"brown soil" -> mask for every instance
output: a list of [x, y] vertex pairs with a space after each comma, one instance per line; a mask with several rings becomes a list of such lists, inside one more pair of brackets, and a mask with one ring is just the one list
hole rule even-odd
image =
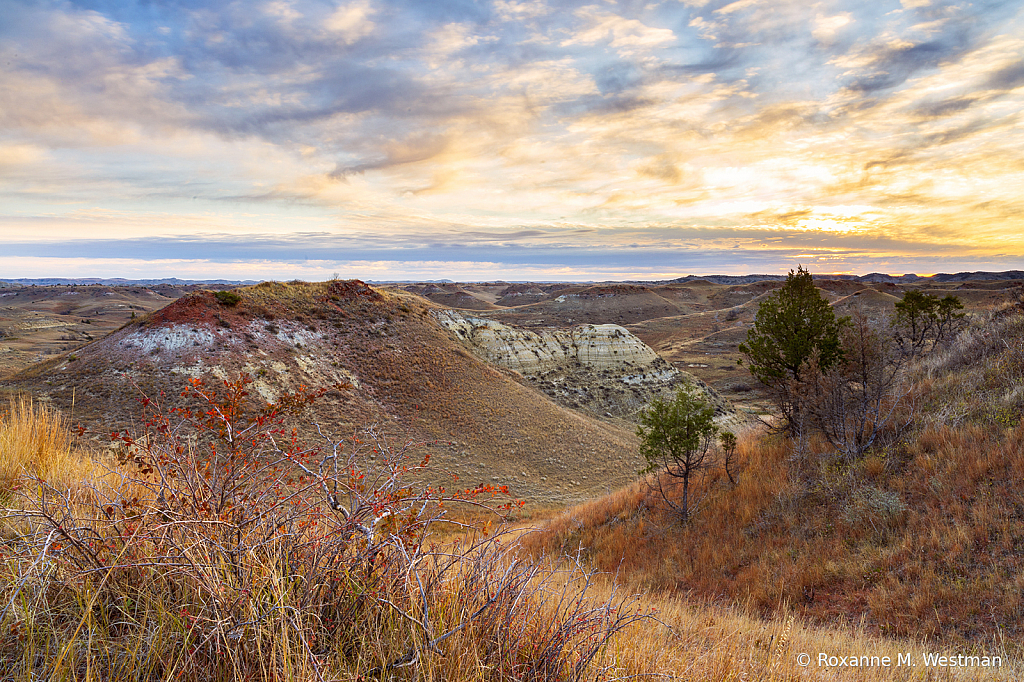
[[623, 325], [644, 320], [679, 314], [680, 308], [674, 303], [662, 297], [646, 286], [622, 284], [611, 284], [585, 287], [567, 287], [546, 291], [551, 298], [539, 302], [492, 312], [485, 315], [505, 323], [525, 327], [548, 326], [569, 326], [582, 323]]
[[254, 388], [271, 398], [300, 386], [333, 386], [307, 421], [316, 420], [338, 436], [347, 436], [364, 427], [379, 423], [397, 439], [421, 441], [432, 457], [439, 482], [454, 472], [466, 483], [506, 483], [517, 497], [553, 504], [584, 499], [632, 481], [640, 465], [629, 425], [594, 419], [560, 406], [523, 382], [519, 375], [490, 367], [471, 355], [428, 314], [432, 304], [405, 292], [380, 292], [361, 283], [336, 282], [316, 284], [265, 284], [234, 290], [242, 299], [235, 305], [225, 305], [210, 291], [187, 295], [155, 314], [130, 323], [109, 336], [4, 381], [8, 390], [26, 391], [60, 406], [89, 428], [99, 446], [113, 430], [138, 422], [141, 392], [173, 404], [190, 374], [213, 380], [246, 371], [257, 379]]
[[415, 294], [446, 307], [467, 310], [493, 310], [498, 308], [494, 303], [481, 296], [474, 294], [457, 284], [435, 284], [430, 283], [406, 286], [403, 290]]
[[103, 337], [132, 319], [132, 314], [139, 316], [158, 309], [197, 287], [166, 285], [154, 287], [87, 285], [80, 286], [58, 285], [54, 286], [11, 286], [0, 289], [0, 377], [12, 374], [48, 357], [73, 350], [93, 340]]

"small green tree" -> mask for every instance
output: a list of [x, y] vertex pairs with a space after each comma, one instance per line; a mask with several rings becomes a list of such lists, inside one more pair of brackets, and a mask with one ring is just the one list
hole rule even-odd
[[[667, 504], [679, 514], [684, 522], [690, 517], [690, 481], [709, 465], [709, 450], [719, 429], [714, 423], [714, 408], [698, 398], [694, 397], [684, 388], [680, 388], [671, 403], [656, 399], [640, 416], [637, 434], [640, 439], [640, 453], [648, 464], [640, 473], [655, 473], [652, 484]], [[683, 489], [681, 501], [676, 502], [664, 487], [661, 476], [657, 473], [663, 470], [670, 478], [682, 479]]]
[[241, 300], [241, 296], [237, 292], [226, 290], [222, 290], [215, 293], [217, 301], [226, 306], [232, 307], [238, 304]]
[[723, 465], [728, 478], [731, 484], [735, 486], [737, 484], [736, 471], [736, 456], [738, 444], [736, 435], [730, 431], [722, 431], [720, 437], [719, 441], [723, 456]]
[[950, 294], [940, 299], [937, 295], [924, 293], [918, 290], [906, 291], [901, 301], [895, 303], [895, 314], [893, 322], [893, 328], [902, 352], [911, 356], [919, 356], [928, 349], [946, 342], [961, 329], [965, 315], [961, 311], [964, 307], [959, 298]]
[[800, 431], [804, 417], [800, 391], [796, 390], [811, 357], [815, 356], [821, 370], [826, 371], [842, 360], [843, 351], [840, 339], [840, 331], [846, 322], [846, 318], [837, 318], [833, 310], [814, 285], [813, 278], [808, 271], [799, 266], [797, 272], [790, 271], [787, 281], [777, 293], [766, 298], [760, 305], [754, 322], [739, 350], [746, 356], [751, 374], [767, 387], [774, 402], [785, 420], [784, 429], [793, 436]]

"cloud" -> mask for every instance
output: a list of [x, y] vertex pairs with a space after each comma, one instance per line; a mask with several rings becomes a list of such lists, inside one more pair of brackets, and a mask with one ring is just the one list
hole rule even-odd
[[812, 31], [812, 36], [817, 40], [824, 43], [832, 42], [840, 31], [851, 24], [852, 18], [850, 13], [846, 12], [830, 16], [826, 16], [819, 14], [815, 17], [815, 27]]
[[375, 11], [369, 0], [357, 0], [352, 2], [338, 6], [324, 23], [326, 29], [338, 35], [345, 44], [350, 45], [358, 40], [367, 36], [375, 29], [375, 23], [369, 19]]
[[[877, 235], [872, 258], [903, 243], [940, 255], [964, 229], [979, 237], [973, 247], [994, 254], [1024, 228], [1018, 210], [1022, 176], [1020, 112], [1024, 110], [1024, 19], [1018, 3], [911, 2], [892, 12], [849, 0], [632, 3], [581, 4], [539, 0], [429, 2], [425, 0], [275, 0], [267, 3], [5, 4], [0, 43], [0, 89], [13, 94], [0, 109], [0, 239], [27, 258], [35, 247], [15, 238], [33, 216], [38, 242], [65, 240], [90, 210], [89, 229], [112, 239], [133, 236], [132, 248], [172, 248], [174, 234], [222, 253], [283, 260], [312, 247], [364, 249], [366, 262], [392, 261], [387, 248], [409, 249], [418, 263], [445, 261], [437, 249], [459, 249], [487, 261], [487, 249], [519, 249], [516, 262], [553, 258], [552, 245], [573, 249], [583, 226], [587, 242], [613, 261], [689, 244], [724, 253], [763, 248], [775, 235], [806, 250], [824, 238], [836, 252], [853, 253], [865, 235]], [[295, 235], [295, 241], [257, 239], [250, 248], [214, 235]], [[589, 256], [565, 267], [605, 267], [608, 261]], [[837, 206], [865, 207], [850, 216]], [[337, 235], [322, 243], [310, 233]]]
[[579, 45], [594, 45], [598, 43], [607, 43], [610, 47], [617, 48], [618, 54], [623, 57], [628, 57], [674, 41], [676, 36], [671, 29], [651, 27], [636, 19], [628, 18], [587, 6], [577, 11], [575, 15], [581, 19], [584, 27], [560, 43], [564, 47]]
[[938, 40], [913, 44], [900, 43], [886, 46], [876, 51], [872, 56], [869, 66], [873, 67], [869, 73], [857, 76], [847, 87], [852, 91], [863, 94], [889, 90], [902, 84], [915, 73], [921, 70], [937, 66], [941, 61], [954, 56], [966, 46], [959, 42]]
[[998, 90], [1012, 90], [1024, 86], [1024, 60], [1022, 60], [1002, 68], [991, 74], [986, 83], [988, 87]]
[[449, 146], [449, 141], [442, 136], [428, 134], [415, 136], [408, 139], [390, 141], [383, 150], [385, 156], [381, 159], [346, 168], [339, 168], [329, 174], [332, 179], [340, 179], [355, 173], [362, 173], [372, 170], [379, 170], [407, 164], [428, 161], [444, 153]]

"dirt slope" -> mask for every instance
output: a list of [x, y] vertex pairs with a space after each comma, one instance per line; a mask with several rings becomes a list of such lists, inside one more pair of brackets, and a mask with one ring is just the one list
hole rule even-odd
[[318, 420], [342, 435], [376, 422], [402, 437], [439, 442], [428, 447], [439, 470], [452, 470], [468, 482], [506, 482], [519, 497], [552, 502], [581, 499], [630, 481], [639, 468], [634, 437], [627, 428], [591, 418], [560, 406], [524, 382], [516, 373], [491, 367], [465, 350], [429, 313], [434, 305], [406, 292], [380, 292], [358, 281], [311, 284], [265, 283], [236, 291], [241, 300], [234, 306], [224, 304], [211, 292], [194, 293], [69, 355], [40, 364], [4, 382], [8, 389], [29, 391], [70, 411], [74, 402], [74, 419], [91, 427], [97, 438], [138, 418], [135, 382], [152, 397], [163, 391], [172, 403], [189, 376], [230, 377], [244, 371], [257, 378], [254, 389], [272, 401], [284, 390], [347, 383], [353, 387], [329, 391], [319, 408]]
[[72, 350], [88, 342], [102, 337], [126, 323], [133, 314], [140, 315], [159, 309], [186, 292], [182, 287], [165, 286], [160, 289], [134, 286], [92, 286], [59, 285], [54, 286], [7, 286], [0, 295], [0, 376], [18, 371], [45, 357]]
[[456, 284], [437, 284], [429, 283], [422, 285], [412, 285], [405, 287], [406, 291], [416, 294], [434, 302], [447, 307], [471, 310], [493, 310], [499, 307]]

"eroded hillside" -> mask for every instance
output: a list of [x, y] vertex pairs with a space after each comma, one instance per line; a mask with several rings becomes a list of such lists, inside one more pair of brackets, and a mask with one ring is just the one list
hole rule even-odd
[[[80, 346], [105, 336], [135, 317], [160, 309], [181, 296], [204, 288], [194, 284], [175, 284], [165, 283], [150, 285], [78, 284], [22, 285], [3, 282], [0, 288], [0, 377], [12, 374], [48, 357], [74, 350]], [[212, 284], [212, 289], [225, 288], [229, 285]]]
[[667, 399], [680, 387], [686, 387], [714, 406], [720, 422], [738, 426], [745, 425], [746, 416], [735, 411], [729, 403], [699, 379], [670, 365], [652, 349], [623, 327], [611, 324], [584, 324], [566, 328], [524, 329], [450, 310], [437, 310], [432, 314], [474, 353], [489, 363], [516, 371], [538, 389], [567, 407], [583, 409], [597, 416], [632, 419], [656, 398]]
[[236, 290], [238, 301], [203, 291], [187, 295], [154, 314], [135, 321], [71, 354], [42, 363], [4, 382], [9, 389], [26, 391], [57, 404], [91, 428], [97, 439], [138, 419], [138, 399], [142, 393], [171, 402], [189, 377], [223, 378], [245, 373], [255, 377], [254, 389], [270, 400], [301, 387], [333, 387], [320, 402], [315, 419], [336, 433], [346, 434], [372, 424], [382, 424], [397, 437], [426, 441], [438, 471], [458, 473], [464, 480], [506, 483], [519, 497], [550, 501], [580, 499], [631, 481], [639, 467], [631, 427], [597, 419], [559, 405], [512, 372], [475, 358], [431, 314], [435, 305], [406, 292], [381, 292], [358, 281], [323, 283], [268, 283]]

